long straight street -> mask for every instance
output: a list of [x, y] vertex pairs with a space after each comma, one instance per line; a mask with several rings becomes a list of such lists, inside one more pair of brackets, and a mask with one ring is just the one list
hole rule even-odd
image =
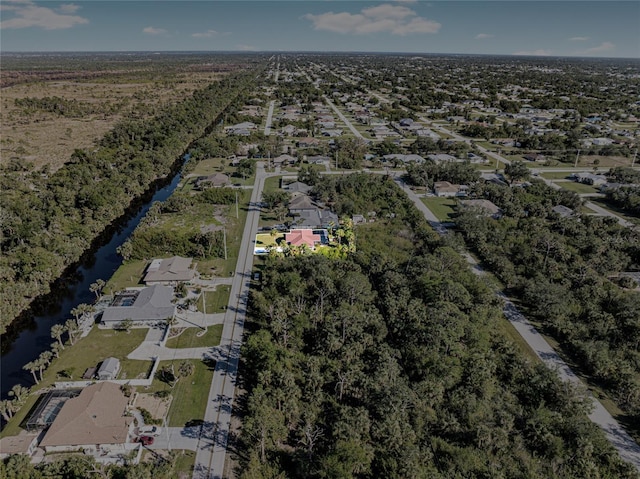
[[253, 261], [253, 242], [257, 232], [260, 213], [260, 201], [265, 180], [269, 175], [265, 172], [263, 163], [258, 163], [255, 184], [251, 197], [247, 218], [239, 252], [238, 260], [232, 285], [219, 348], [220, 357], [216, 364], [207, 402], [207, 406], [196, 453], [193, 479], [221, 479], [223, 476], [229, 433], [242, 341]]

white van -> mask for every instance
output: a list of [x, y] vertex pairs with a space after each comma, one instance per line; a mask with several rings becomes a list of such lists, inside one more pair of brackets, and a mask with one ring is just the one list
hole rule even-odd
[[146, 425], [138, 428], [138, 434], [140, 435], [155, 436], [159, 436], [160, 434], [160, 428], [156, 426]]

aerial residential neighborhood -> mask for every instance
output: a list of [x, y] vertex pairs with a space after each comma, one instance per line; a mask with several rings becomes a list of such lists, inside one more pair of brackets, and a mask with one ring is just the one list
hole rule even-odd
[[[482, 54], [414, 51], [412, 39], [438, 38], [442, 25], [426, 16], [448, 9], [423, 2], [322, 5], [318, 2], [293, 2], [284, 34], [291, 36], [302, 23], [317, 38], [349, 40], [368, 47], [355, 54], [336, 47], [323, 51], [265, 51], [240, 41], [229, 51], [159, 49], [151, 53], [150, 46], [181, 37], [177, 26], [184, 13], [169, 1], [154, 8], [177, 21], [175, 30], [145, 24], [139, 31], [152, 42], [135, 51], [70, 52], [39, 53], [14, 34], [26, 27], [38, 33], [54, 17], [62, 33], [77, 29], [96, 6], [9, 5], [1, 30], [16, 51], [2, 51], [2, 156], [0, 288], [2, 341], [0, 465], [1, 477], [310, 478], [439, 477], [636, 478], [640, 468], [640, 161], [639, 62], [619, 40], [565, 53], [491, 50]], [[194, 30], [189, 41], [228, 41], [239, 12], [228, 17], [229, 28]], [[632, 16], [631, 6], [615, 1], [601, 18], [604, 32], [618, 32], [607, 20]], [[189, 6], [215, 19], [238, 7], [194, 3]], [[504, 44], [488, 26], [472, 35], [475, 46]], [[531, 2], [509, 2], [502, 9], [541, 18]], [[560, 25], [582, 25], [565, 6], [552, 4]], [[596, 36], [575, 31], [566, 42], [576, 49]], [[371, 49], [386, 34], [390, 43], [378, 52]], [[247, 19], [262, 8], [245, 1]], [[594, 3], [584, 6], [584, 15], [596, 16]], [[398, 54], [392, 45], [412, 45]]]

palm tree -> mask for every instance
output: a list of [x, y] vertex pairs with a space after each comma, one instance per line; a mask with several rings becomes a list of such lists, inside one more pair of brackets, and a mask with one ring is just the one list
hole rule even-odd
[[8, 394], [11, 397], [13, 397], [20, 407], [23, 404], [31, 389], [21, 386], [23, 385], [16, 384], [11, 389]]
[[90, 291], [95, 293], [96, 295], [96, 299], [100, 299], [99, 298], [103, 289], [106, 284], [104, 280], [100, 279], [97, 279], [96, 282], [92, 283], [90, 286]]
[[58, 324], [56, 324], [52, 326], [51, 331], [51, 337], [57, 340], [59, 344], [61, 349], [64, 349], [64, 345], [61, 339], [62, 335], [65, 333], [66, 329], [64, 325]]
[[39, 378], [41, 382], [43, 379], [43, 372], [46, 367], [48, 364], [47, 360], [41, 357], [40, 357], [35, 361], [39, 374]]
[[5, 421], [5, 422], [9, 422], [17, 408], [15, 402], [11, 400], [2, 400], [0, 403], [0, 413]]
[[35, 373], [39, 366], [38, 364], [38, 360], [34, 360], [34, 361], [29, 362], [23, 366], [23, 369], [29, 371], [33, 375], [34, 381], [38, 385], [39, 381]]
[[65, 323], [65, 327], [68, 334], [71, 345], [75, 344], [75, 335], [78, 333], [79, 329], [78, 325], [76, 320], [70, 319], [68, 319]]
[[61, 349], [60, 344], [57, 342], [53, 342], [55, 343], [51, 343], [51, 351], [57, 360], [59, 358]]
[[190, 361], [182, 361], [179, 366], [178, 371], [180, 377], [185, 377], [189, 376], [193, 374], [195, 370], [195, 368], [194, 364]]

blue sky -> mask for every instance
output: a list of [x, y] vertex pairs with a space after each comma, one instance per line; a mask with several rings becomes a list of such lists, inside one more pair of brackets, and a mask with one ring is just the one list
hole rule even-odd
[[617, 57], [640, 58], [640, 1], [571, 0], [556, 1], [412, 0], [395, 1], [297, 0], [223, 0], [63, 1], [2, 0], [0, 7], [0, 43], [2, 51], [327, 51], [349, 51], [574, 56]]

